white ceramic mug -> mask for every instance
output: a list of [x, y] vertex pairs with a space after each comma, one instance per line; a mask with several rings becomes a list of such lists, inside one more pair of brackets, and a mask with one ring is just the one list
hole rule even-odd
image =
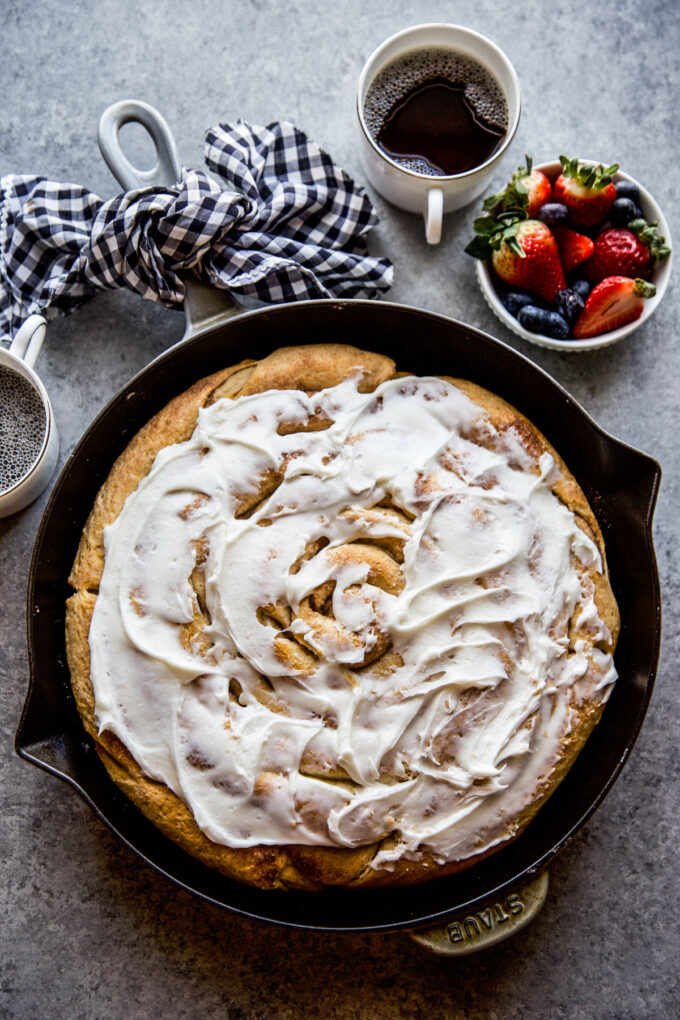
[[[434, 23], [417, 26], [397, 33], [375, 50], [364, 66], [359, 79], [356, 99], [360, 141], [360, 157], [364, 171], [371, 185], [390, 202], [404, 210], [423, 213], [427, 242], [433, 244], [440, 242], [443, 214], [463, 207], [479, 196], [487, 186], [498, 162], [503, 156], [511, 142], [518, 126], [521, 109], [521, 95], [518, 77], [508, 58], [493, 42], [475, 31], [459, 26], [442, 23]], [[367, 93], [376, 76], [391, 62], [415, 50], [432, 48], [450, 50], [472, 59], [486, 68], [503, 90], [508, 106], [508, 125], [502, 144], [484, 163], [467, 171], [451, 175], [429, 175], [406, 168], [389, 157], [379, 146], [370, 133], [365, 120], [364, 109]]]
[[46, 322], [41, 315], [32, 315], [25, 322], [16, 335], [9, 349], [0, 348], [0, 367], [18, 374], [31, 385], [39, 397], [44, 408], [45, 420], [43, 440], [37, 456], [24, 475], [11, 487], [0, 490], [0, 518], [16, 513], [34, 501], [46, 487], [52, 476], [57, 463], [59, 450], [59, 438], [50, 401], [44, 386], [33, 368], [39, 354], [45, 334]]

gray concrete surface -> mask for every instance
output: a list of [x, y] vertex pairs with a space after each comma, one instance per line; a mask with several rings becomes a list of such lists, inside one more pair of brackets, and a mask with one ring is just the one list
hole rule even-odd
[[[615, 787], [583, 832], [552, 867], [549, 901], [535, 922], [517, 937], [480, 955], [452, 962], [429, 956], [402, 935], [329, 937], [254, 924], [199, 902], [143, 865], [115, 839], [70, 789], [15, 757], [13, 739], [27, 685], [24, 603], [31, 549], [46, 499], [0, 524], [1, 746], [0, 1016], [15, 1018], [227, 1017], [231, 1019], [312, 1017], [367, 1018], [668, 1018], [680, 1016], [678, 901], [678, 586], [680, 546], [677, 419], [680, 372], [677, 274], [658, 313], [646, 327], [618, 346], [581, 357], [549, 352], [515, 339], [495, 321], [476, 288], [472, 262], [462, 254], [475, 210], [448, 217], [441, 247], [426, 248], [418, 219], [377, 203], [382, 222], [371, 243], [391, 256], [396, 266], [392, 299], [452, 315], [496, 334], [536, 360], [570, 390], [604, 428], [656, 457], [665, 469], [654, 530], [665, 603], [663, 648], [656, 690], [639, 742]], [[615, 6], [500, 0], [335, 2], [104, 0], [95, 3], [3, 0], [0, 4], [0, 172], [33, 172], [84, 184], [106, 198], [116, 191], [94, 142], [98, 117], [117, 98], [138, 97], [156, 105], [170, 121], [186, 164], [200, 165], [203, 129], [216, 121], [242, 117], [260, 123], [287, 117], [302, 127], [361, 180], [354, 138], [353, 88], [364, 59], [381, 40], [402, 27], [433, 19], [459, 22], [492, 36], [515, 62], [525, 94], [521, 125], [497, 183], [530, 151], [538, 161], [565, 152], [618, 162], [656, 195], [680, 239], [676, 112], [680, 104], [677, 56], [680, 36], [675, 0], [623, 0]], [[123, 293], [102, 295], [73, 315], [52, 323], [39, 365], [62, 432], [62, 462], [95, 414], [130, 376], [182, 334], [181, 315]]]

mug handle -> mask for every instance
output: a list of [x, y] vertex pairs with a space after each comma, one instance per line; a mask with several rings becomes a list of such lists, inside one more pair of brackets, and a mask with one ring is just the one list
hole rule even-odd
[[10, 353], [23, 360], [28, 367], [33, 368], [37, 360], [46, 333], [46, 321], [44, 317], [38, 314], [33, 314], [27, 318], [18, 331], [13, 340], [9, 349]]
[[442, 189], [437, 187], [428, 189], [427, 196], [427, 205], [424, 214], [426, 239], [428, 244], [438, 244], [441, 238], [443, 211], [443, 193]]

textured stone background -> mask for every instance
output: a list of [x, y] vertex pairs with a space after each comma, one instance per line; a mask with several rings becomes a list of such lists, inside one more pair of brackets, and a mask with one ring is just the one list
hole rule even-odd
[[[678, 832], [678, 524], [677, 384], [680, 376], [676, 278], [653, 321], [622, 344], [590, 355], [568, 356], [525, 344], [504, 331], [486, 307], [476, 287], [472, 262], [461, 254], [475, 211], [449, 216], [440, 248], [427, 248], [418, 219], [377, 203], [382, 222], [372, 246], [391, 255], [397, 268], [391, 299], [452, 315], [496, 334], [530, 356], [566, 386], [604, 428], [656, 457], [665, 469], [654, 532], [665, 601], [664, 639], [656, 691], [640, 740], [614, 789], [587, 827], [552, 868], [549, 901], [532, 926], [502, 945], [456, 963], [430, 956], [404, 936], [328, 937], [253, 924], [195, 900], [144, 866], [117, 841], [70, 789], [15, 757], [13, 740], [27, 684], [24, 603], [30, 553], [46, 497], [22, 513], [0, 522], [1, 854], [0, 1015], [14, 1018], [91, 1017], [367, 1018], [671, 1018], [680, 1013], [677, 856]], [[48, 0], [0, 4], [0, 172], [33, 172], [81, 183], [107, 198], [116, 188], [95, 147], [96, 122], [107, 104], [132, 96], [155, 104], [171, 123], [185, 164], [201, 165], [203, 130], [211, 123], [240, 116], [262, 124], [281, 117], [295, 121], [361, 180], [354, 139], [353, 91], [360, 68], [372, 49], [394, 31], [419, 22], [441, 20], [462, 23], [490, 35], [515, 62], [525, 95], [522, 122], [497, 183], [530, 151], [538, 161], [563, 151], [618, 162], [656, 194], [678, 238], [677, 110], [680, 106], [677, 57], [680, 36], [675, 0], [624, 0], [615, 6], [501, 0], [330, 2], [106, 0], [67, 3]], [[125, 294], [107, 294], [50, 327], [39, 368], [53, 401], [62, 436], [62, 462], [95, 414], [130, 376], [182, 334], [182, 316]], [[148, 148], [130, 133], [130, 146], [141, 162], [150, 162]]]

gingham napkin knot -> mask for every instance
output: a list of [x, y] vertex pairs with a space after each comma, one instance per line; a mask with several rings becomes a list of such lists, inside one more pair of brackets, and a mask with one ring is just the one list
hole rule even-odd
[[147, 298], [172, 306], [184, 301], [184, 276], [189, 272], [208, 285], [228, 290], [238, 303], [249, 305], [325, 297], [376, 297], [393, 283], [390, 260], [369, 255], [365, 235], [378, 221], [369, 199], [360, 187], [299, 129], [284, 121], [261, 128], [241, 121], [212, 128], [206, 132], [205, 161], [218, 180], [199, 169], [183, 170], [182, 180], [172, 187], [148, 187], [103, 200], [80, 186], [55, 182], [37, 176], [7, 175], [0, 180], [0, 338], [12, 336], [26, 317], [37, 311], [49, 317], [72, 310], [99, 289], [126, 287]]

